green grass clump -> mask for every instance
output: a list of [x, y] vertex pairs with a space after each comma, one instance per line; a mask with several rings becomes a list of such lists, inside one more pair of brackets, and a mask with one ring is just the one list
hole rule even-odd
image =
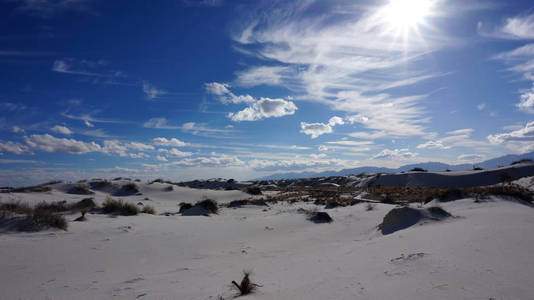
[[142, 213], [150, 214], [154, 215], [156, 212], [154, 208], [155, 207], [153, 207], [149, 205], [145, 205], [142, 210]]
[[106, 214], [117, 214], [129, 216], [132, 215], [136, 215], [139, 213], [139, 209], [136, 205], [118, 200], [108, 197], [106, 199], [102, 205], [102, 212]]

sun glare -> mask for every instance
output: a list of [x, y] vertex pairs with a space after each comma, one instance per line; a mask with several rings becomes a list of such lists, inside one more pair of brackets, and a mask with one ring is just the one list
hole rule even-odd
[[405, 33], [410, 30], [417, 30], [418, 25], [424, 23], [426, 18], [432, 13], [432, 9], [434, 5], [434, 1], [430, 0], [390, 0], [389, 4], [383, 9], [383, 17], [386, 24], [388, 24], [392, 31], [401, 32]]

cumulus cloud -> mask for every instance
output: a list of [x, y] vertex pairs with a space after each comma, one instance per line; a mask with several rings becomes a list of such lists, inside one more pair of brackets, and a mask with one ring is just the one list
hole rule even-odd
[[183, 152], [175, 148], [172, 148], [166, 152], [167, 157], [185, 157], [190, 156], [193, 154], [190, 152]]
[[143, 158], [145, 159], [150, 157], [149, 155], [141, 152], [139, 153], [130, 153], [127, 155], [131, 158], [141, 159]]
[[300, 124], [301, 128], [300, 132], [311, 136], [312, 140], [324, 134], [331, 133], [333, 132], [333, 127], [336, 125], [343, 125], [344, 123], [343, 119], [339, 117], [335, 116], [330, 118], [329, 122], [325, 124], [326, 123], [311, 123], [301, 122]]
[[205, 84], [205, 88], [207, 92], [217, 96], [217, 97], [221, 103], [227, 104], [231, 103], [235, 104], [244, 103], [251, 103], [255, 101], [253, 97], [249, 95], [236, 95], [229, 90], [230, 85], [225, 83], [210, 82]]
[[229, 113], [228, 117], [237, 122], [242, 121], [253, 121], [260, 120], [266, 118], [277, 117], [281, 117], [287, 115], [293, 115], [297, 109], [297, 107], [293, 102], [282, 99], [261, 98], [248, 107], [242, 110], [235, 113]]
[[165, 156], [157, 155], [156, 158], [156, 160], [166, 162], [168, 161], [167, 158], [163, 157]]
[[13, 126], [12, 129], [13, 132], [16, 133], [24, 133], [25, 131], [25, 130], [18, 126]]
[[409, 152], [409, 150], [407, 149], [396, 149], [392, 150], [388, 149], [384, 149], [379, 153], [374, 156], [373, 155], [373, 159], [399, 159], [403, 160], [404, 159], [409, 159], [414, 157], [418, 155], [415, 153]]
[[149, 150], [153, 150], [155, 149], [154, 146], [141, 143], [137, 142], [131, 142], [127, 144], [127, 148], [132, 150], [143, 151]]
[[477, 110], [481, 111], [485, 109], [486, 105], [486, 103], [481, 103], [477, 105]]
[[186, 146], [186, 143], [178, 139], [174, 138], [169, 139], [162, 137], [156, 137], [158, 138], [154, 138], [153, 141], [154, 145], [160, 146], [164, 146], [181, 147]]
[[101, 152], [103, 147], [93, 142], [85, 143], [87, 142], [79, 141], [74, 139], [58, 138], [48, 134], [40, 135], [35, 134], [25, 138], [26, 144], [32, 148], [36, 148], [48, 152], [56, 152], [63, 153], [80, 154], [92, 152]]
[[18, 155], [33, 155], [34, 153], [29, 150], [27, 146], [17, 143], [10, 141], [4, 143], [0, 142], [0, 154], [3, 152], [7, 152], [12, 153]]
[[68, 128], [64, 126], [58, 125], [55, 126], [50, 129], [54, 132], [59, 133], [65, 135], [71, 135], [73, 132]]
[[534, 121], [526, 124], [523, 128], [513, 131], [506, 133], [497, 134], [488, 136], [488, 140], [493, 144], [501, 144], [507, 142], [513, 141], [518, 142], [530, 142], [534, 141]]
[[159, 98], [164, 95], [168, 94], [168, 92], [164, 90], [160, 89], [157, 88], [148, 82], [143, 80], [142, 84], [142, 88], [146, 98], [149, 100], [153, 100], [154, 99]]

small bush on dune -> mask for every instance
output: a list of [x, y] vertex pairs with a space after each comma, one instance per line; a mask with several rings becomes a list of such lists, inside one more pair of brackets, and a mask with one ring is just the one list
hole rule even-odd
[[324, 212], [312, 212], [311, 214], [310, 212], [308, 219], [313, 222], [316, 223], [329, 223], [333, 222], [333, 219], [330, 217], [328, 213]]
[[139, 208], [135, 205], [130, 203], [124, 202], [121, 200], [116, 200], [112, 198], [108, 197], [104, 202], [102, 206], [102, 211], [107, 214], [119, 214], [128, 216], [133, 215], [137, 215], [139, 212]]
[[43, 201], [39, 203], [38, 203], [36, 207], [36, 209], [44, 211], [53, 212], [64, 212], [69, 210], [69, 206], [68, 206], [66, 201], [60, 201], [48, 203], [48, 202]]
[[179, 208], [179, 213], [182, 213], [189, 209], [193, 207], [194, 206], [190, 203], [181, 202], [179, 205], [180, 209]]
[[94, 192], [90, 190], [90, 188], [88, 184], [83, 183], [79, 183], [69, 189], [67, 193], [72, 194], [85, 195], [89, 195], [94, 194]]
[[254, 283], [250, 280], [250, 272], [246, 271], [243, 272], [243, 277], [239, 285], [236, 281], [232, 281], [232, 284], [236, 287], [240, 294], [241, 295], [245, 295], [253, 293], [259, 285]]
[[261, 195], [262, 193], [260, 188], [258, 187], [248, 187], [246, 190], [247, 193], [253, 195]]
[[411, 168], [410, 172], [427, 172], [427, 170], [417, 167], [416, 167], [412, 169]]
[[121, 214], [126, 215], [126, 216], [137, 215], [139, 212], [139, 208], [135, 205], [131, 203], [123, 203], [120, 201], [122, 204], [121, 210]]
[[85, 198], [75, 203], [71, 204], [70, 208], [72, 209], [70, 210], [90, 210], [96, 207], [97, 206], [93, 199], [94, 198]]
[[155, 209], [151, 206], [149, 205], [145, 205], [143, 208], [142, 213], [150, 214], [154, 214], [156, 213]]
[[37, 231], [47, 227], [52, 227], [61, 229], [66, 231], [68, 226], [66, 219], [62, 215], [54, 214], [48, 211], [36, 208], [31, 214], [27, 216], [23, 224], [19, 228], [20, 231]]
[[439, 218], [443, 218], [451, 216], [451, 214], [443, 209], [442, 207], [438, 206], [434, 206], [427, 209], [431, 214], [431, 215]]
[[375, 206], [371, 203], [367, 203], [366, 206], [366, 211], [370, 211], [374, 210]]
[[211, 199], [207, 199], [200, 201], [195, 204], [203, 208], [212, 213], [217, 214], [218, 212], [218, 207], [217, 202]]
[[17, 214], [30, 214], [32, 211], [32, 209], [28, 204], [19, 202], [11, 202], [9, 203], [1, 203], [0, 206], [0, 211], [12, 213]]
[[173, 191], [174, 189], [172, 185], [170, 185], [166, 187], [165, 190], [166, 191]]

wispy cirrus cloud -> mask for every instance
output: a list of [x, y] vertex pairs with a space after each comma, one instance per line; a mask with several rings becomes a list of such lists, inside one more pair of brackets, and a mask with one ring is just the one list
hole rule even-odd
[[39, 16], [44, 18], [48, 18], [56, 15], [56, 14], [68, 11], [77, 11], [79, 12], [90, 11], [93, 0], [13, 0], [18, 5], [17, 9], [20, 11], [25, 12], [32, 15]]
[[[530, 43], [516, 49], [496, 54], [490, 58], [503, 61], [507, 64], [512, 66], [507, 69], [510, 71], [521, 74], [523, 78], [531, 82], [531, 86], [520, 91], [520, 99], [516, 106], [519, 110], [529, 113], [534, 113], [534, 44]], [[534, 40], [534, 13], [526, 15], [522, 15], [506, 19], [505, 23], [501, 26], [489, 33], [483, 31], [481, 22], [479, 24], [479, 32], [483, 35], [497, 38], [521, 40]]]
[[522, 40], [529, 39], [534, 39], [534, 14], [525, 14], [507, 18], [503, 23], [503, 24], [492, 29], [488, 29], [484, 23], [480, 22], [478, 23], [477, 27], [479, 34], [486, 37], [490, 37], [506, 39]]
[[157, 88], [153, 85], [146, 81], [143, 81], [142, 84], [143, 93], [144, 93], [146, 98], [149, 100], [153, 100], [165, 95], [169, 93], [165, 90]]
[[[334, 110], [354, 113], [361, 118], [355, 120], [372, 133], [366, 132], [369, 136], [410, 136], [426, 134], [424, 124], [430, 120], [425, 114], [421, 101], [426, 95], [409, 95], [402, 97], [394, 97], [383, 91], [400, 87], [411, 86], [444, 74], [417, 73], [404, 71], [400, 67], [419, 62], [430, 52], [452, 45], [454, 41], [441, 34], [430, 34], [422, 29], [419, 35], [414, 34], [400, 38], [389, 30], [387, 21], [381, 15], [382, 7], [376, 7], [356, 11], [349, 5], [345, 8], [351, 11], [339, 18], [340, 4], [335, 5], [321, 4], [322, 18], [317, 18], [308, 11], [314, 7], [317, 1], [297, 1], [289, 3], [276, 4], [273, 13], [263, 13], [244, 25], [234, 35], [234, 39], [246, 53], [259, 57], [269, 63], [263, 66], [255, 66], [237, 73], [236, 83], [246, 86], [266, 84], [286, 87], [296, 93], [296, 99], [320, 102], [330, 106]], [[368, 122], [358, 122], [364, 119]]]

